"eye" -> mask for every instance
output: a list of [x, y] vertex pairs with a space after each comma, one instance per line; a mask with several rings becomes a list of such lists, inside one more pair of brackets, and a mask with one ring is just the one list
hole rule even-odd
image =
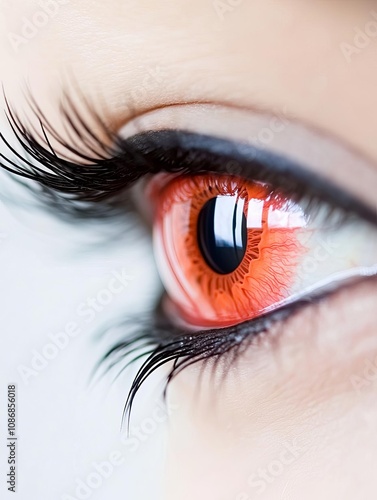
[[[41, 116], [40, 125], [47, 144], [40, 145], [40, 137], [28, 129], [8, 107], [9, 121], [21, 147], [30, 156], [30, 160], [13, 148], [4, 136], [0, 137], [13, 155], [1, 157], [0, 165], [6, 170], [42, 185], [43, 200], [58, 210], [59, 214], [77, 217], [120, 216], [124, 226], [125, 207], [135, 213], [135, 204], [143, 216], [152, 220], [156, 260], [165, 289], [161, 305], [142, 321], [139, 315], [126, 321], [127, 334], [114, 344], [104, 358], [113, 366], [126, 359], [138, 361], [143, 353], [147, 355], [131, 386], [125, 409], [129, 417], [135, 394], [153, 371], [166, 363], [174, 361], [166, 383], [190, 364], [218, 359], [229, 354], [232, 361], [252, 343], [270, 334], [273, 323], [283, 328], [286, 319], [311, 301], [339, 288], [353, 280], [377, 275], [377, 225], [374, 201], [365, 188], [373, 183], [370, 164], [354, 154], [307, 130], [290, 130], [290, 139], [264, 149], [245, 138], [250, 118], [248, 114], [228, 123], [225, 112], [206, 123], [194, 113], [194, 124], [171, 130], [171, 116], [165, 117], [167, 124], [151, 118], [129, 124], [116, 135], [100, 121], [97, 128], [104, 133], [92, 136], [90, 127], [83, 119], [75, 134], [79, 134], [83, 147], [71, 147]], [[361, 184], [351, 188], [352, 172], [360, 171]], [[55, 152], [48, 138], [51, 133], [63, 150]], [[337, 174], [331, 181], [325, 174], [328, 169]], [[305, 145], [311, 144], [311, 155], [305, 153]], [[203, 119], [212, 109], [202, 109]], [[75, 161], [64, 153], [65, 149], [74, 155]], [[362, 186], [369, 194], [362, 197]], [[342, 167], [332, 169], [331, 162]], [[224, 132], [216, 128], [220, 122]]]
[[[190, 176], [186, 175], [152, 181], [149, 187], [151, 200], [154, 208], [154, 240], [157, 263], [168, 296], [166, 303], [170, 316], [194, 328], [213, 328], [234, 325], [257, 317], [307, 294], [328, 289], [338, 281], [348, 279], [357, 274], [373, 273], [376, 259], [368, 234], [368, 224], [344, 218], [340, 210], [331, 210], [326, 203], [304, 198], [299, 202], [270, 185], [236, 176], [211, 174]], [[352, 235], [356, 229], [361, 237], [353, 242]]]
[[300, 239], [300, 234], [307, 224], [305, 214], [299, 207], [288, 199], [272, 192], [266, 185], [246, 181], [239, 177], [215, 175], [190, 176], [177, 177], [163, 187], [157, 197], [157, 213], [155, 223], [155, 243], [159, 266], [165, 286], [178, 308], [183, 319], [189, 323], [201, 326], [225, 326], [256, 317], [269, 307], [288, 297], [293, 284], [301, 256], [307, 251]]

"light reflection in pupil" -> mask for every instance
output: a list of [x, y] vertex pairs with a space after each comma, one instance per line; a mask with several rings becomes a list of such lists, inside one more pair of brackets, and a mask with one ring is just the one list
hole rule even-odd
[[244, 200], [235, 195], [233, 196], [218, 196], [211, 199], [206, 202], [200, 212], [198, 218], [197, 234], [199, 247], [204, 259], [209, 267], [217, 273], [223, 275], [231, 273], [236, 270], [241, 263], [245, 255], [247, 244], [247, 222], [244, 213]]

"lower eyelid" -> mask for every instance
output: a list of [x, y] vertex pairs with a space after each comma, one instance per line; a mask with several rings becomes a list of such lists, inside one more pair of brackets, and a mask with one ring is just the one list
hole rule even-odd
[[375, 306], [377, 299], [377, 277], [362, 279], [357, 283], [343, 287], [312, 303], [309, 303], [281, 322], [274, 324], [268, 332], [255, 342], [251, 349], [246, 350], [240, 362], [244, 369], [257, 370], [258, 358], [269, 358], [276, 372], [296, 372], [297, 368], [321, 370], [320, 359], [324, 356], [330, 361], [335, 370], [340, 367], [336, 364], [347, 364], [351, 362], [353, 357], [361, 355], [368, 356], [370, 350], [377, 350], [377, 339]]
[[[350, 286], [345, 286], [316, 302], [307, 302], [279, 317], [279, 311], [271, 314], [276, 318], [253, 336], [251, 329], [258, 319], [244, 325], [243, 342], [237, 333], [232, 335], [239, 340], [233, 343], [231, 349], [211, 356], [208, 350], [204, 349], [208, 344], [199, 332], [195, 337], [199, 343], [176, 332], [163, 319], [163, 336], [151, 334], [151, 327], [147, 327], [146, 334], [136, 336], [134, 341], [127, 339], [105, 357], [105, 365], [114, 362], [118, 370], [122, 370], [126, 363], [139, 359], [140, 349], [130, 354], [133, 348], [142, 343], [152, 355], [153, 359], [148, 355], [138, 372], [130, 390], [125, 409], [126, 419], [130, 417], [134, 401], [140, 387], [158, 366], [166, 366], [169, 388], [171, 383], [170, 374], [179, 375], [178, 379], [197, 384], [197, 374], [211, 374], [210, 379], [226, 382], [228, 377], [240, 377], [248, 389], [252, 391], [261, 376], [268, 376], [271, 380], [280, 381], [287, 376], [288, 391], [291, 378], [297, 375], [303, 380], [311, 373], [315, 376], [324, 370], [323, 359], [327, 362], [328, 377], [340, 373], [353, 363], [356, 356], [363, 359], [377, 349], [375, 325], [375, 305], [377, 297], [377, 278], [368, 278]], [[230, 328], [216, 332], [226, 342]], [[181, 366], [183, 371], [175, 371], [183, 360], [187, 360], [187, 355], [190, 362]], [[240, 389], [238, 385], [230, 397], [237, 397]], [[174, 351], [166, 351], [166, 347], [175, 343]], [[341, 381], [349, 390], [349, 378]]]
[[[237, 359], [225, 356], [217, 363], [206, 366], [201, 363], [189, 367], [178, 376], [170, 389], [173, 399], [181, 402], [183, 390], [185, 404], [204, 412], [208, 421], [213, 422], [212, 413], [241, 427], [249, 428], [251, 418], [256, 419], [261, 418], [266, 425], [269, 418], [284, 418], [296, 416], [302, 423], [311, 401], [315, 401], [316, 407], [327, 398], [337, 404], [343, 393], [355, 394], [355, 388], [352, 384], [353, 377], [362, 375], [367, 359], [377, 362], [377, 344], [375, 324], [375, 305], [377, 297], [377, 279], [369, 279], [338, 291], [314, 304], [309, 304], [284, 321], [273, 325], [269, 332], [250, 342]], [[266, 412], [266, 408], [273, 411], [273, 416]], [[369, 392], [376, 386], [370, 384]]]
[[[212, 425], [236, 426], [238, 432], [249, 431], [251, 421], [257, 425], [261, 424], [267, 429], [278, 429], [281, 421], [296, 425], [295, 435], [308, 424], [307, 417], [320, 412], [325, 404], [327, 409], [333, 408], [341, 420], [344, 405], [354, 404], [355, 398], [366, 397], [375, 398], [375, 383], [365, 383], [364, 371], [368, 360], [377, 366], [377, 344], [375, 322], [375, 307], [377, 296], [377, 279], [367, 279], [355, 285], [345, 288], [315, 304], [309, 305], [282, 323], [275, 325], [268, 335], [251, 344], [231, 366], [226, 357], [212, 370], [193, 366], [182, 373], [172, 385], [170, 394], [173, 401], [193, 408], [192, 417], [201, 426], [207, 422]], [[354, 377], [364, 380], [361, 395], [353, 383]]]

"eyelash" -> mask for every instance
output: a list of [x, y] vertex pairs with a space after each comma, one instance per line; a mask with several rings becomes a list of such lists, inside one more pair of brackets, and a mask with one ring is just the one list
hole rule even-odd
[[[61, 217], [85, 220], [92, 218], [98, 220], [123, 215], [125, 210], [132, 211], [132, 207], [125, 195], [126, 188], [135, 183], [140, 177], [138, 172], [142, 158], [130, 148], [123, 149], [120, 156], [121, 146], [119, 137], [107, 127], [93, 107], [86, 103], [85, 107], [98, 133], [94, 135], [88, 122], [83, 119], [72, 100], [67, 95], [61, 109], [66, 130], [71, 132], [71, 139], [76, 138], [75, 147], [57, 133], [32, 97], [28, 96], [30, 107], [40, 126], [40, 130], [25, 125], [9, 103], [5, 95], [7, 121], [22, 151], [18, 152], [1, 132], [0, 139], [14, 156], [10, 158], [0, 153], [0, 166], [11, 174], [16, 174], [18, 180], [38, 196], [43, 205], [52, 206]], [[59, 154], [52, 146], [49, 138], [53, 138], [66, 153], [70, 153], [77, 159], [76, 163]]]
[[[180, 372], [198, 362], [203, 362], [203, 368], [210, 366], [214, 372], [218, 364], [226, 355], [227, 367], [233, 365], [246, 349], [262, 340], [264, 334], [269, 334], [275, 323], [282, 327], [286, 320], [306, 306], [323, 298], [324, 294], [298, 301], [255, 319], [229, 327], [203, 331], [189, 332], [170, 324], [164, 315], [158, 315], [154, 312], [149, 318], [145, 318], [143, 328], [140, 323], [140, 318], [129, 319], [120, 326], [129, 330], [128, 335], [112, 346], [94, 369], [93, 374], [97, 374], [100, 368], [105, 366], [104, 374], [108, 372], [114, 367], [118, 367], [117, 376], [130, 365], [144, 357], [145, 359], [134, 377], [125, 403], [122, 422], [126, 421], [129, 426], [134, 401], [139, 390], [147, 378], [159, 368], [173, 361], [173, 365], [166, 375], [166, 380], [163, 396], [165, 400], [168, 387], [171, 382]], [[132, 334], [130, 330], [136, 329], [136, 333]]]
[[[229, 141], [218, 139], [214, 147], [211, 138], [178, 131], [149, 132], [137, 135], [126, 141], [109, 129], [91, 105], [85, 101], [87, 110], [99, 133], [94, 134], [89, 125], [81, 116], [72, 100], [66, 95], [66, 103], [61, 108], [63, 119], [70, 130], [71, 144], [58, 135], [31, 96], [30, 105], [39, 122], [40, 130], [25, 126], [6, 100], [8, 122], [23, 151], [19, 153], [1, 133], [0, 138], [13, 154], [13, 160], [0, 153], [1, 166], [9, 172], [27, 180], [35, 181], [42, 191], [26, 181], [26, 185], [37, 193], [43, 203], [53, 207], [59, 215], [80, 220], [91, 218], [101, 219], [120, 215], [124, 218], [125, 210], [132, 213], [133, 207], [129, 201], [128, 190], [144, 175], [152, 175], [160, 172], [179, 173], [233, 173], [234, 165], [238, 168], [237, 175], [268, 183], [298, 201], [306, 201], [308, 210], [312, 211], [325, 203], [328, 210], [328, 221], [332, 220], [333, 213], [342, 214], [332, 221], [339, 224], [358, 215], [375, 224], [375, 215], [359, 201], [345, 194], [336, 187], [309, 174], [298, 166], [283, 161], [267, 152], [259, 152], [252, 162], [244, 156], [244, 152]], [[159, 367], [173, 360], [173, 366], [167, 376], [167, 385], [183, 369], [199, 361], [206, 363], [214, 361], [213, 368], [228, 353], [230, 362], [235, 361], [242, 352], [271, 328], [275, 323], [284, 324], [285, 320], [315, 298], [311, 297], [289, 305], [259, 318], [231, 327], [192, 333], [169, 324], [162, 314], [151, 316], [141, 329], [139, 319], [133, 323], [132, 331], [137, 325], [138, 333], [131, 333], [106, 353], [101, 363], [108, 363], [108, 369], [121, 362], [123, 366], [139, 359], [141, 353], [147, 356], [132, 384], [125, 406], [125, 415], [129, 419], [135, 397], [144, 380]], [[79, 161], [75, 162], [60, 156], [50, 143], [50, 136], [66, 151], [74, 155]], [[233, 165], [230, 170], [225, 159]]]

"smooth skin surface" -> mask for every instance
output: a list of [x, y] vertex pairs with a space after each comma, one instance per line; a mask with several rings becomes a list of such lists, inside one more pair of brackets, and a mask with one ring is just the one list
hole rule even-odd
[[[377, 9], [372, 2], [356, 1], [245, 0], [239, 1], [175, 0], [171, 2], [111, 0], [107, 2], [81, 0], [61, 2], [52, 18], [29, 38], [23, 37], [23, 18], [31, 19], [42, 8], [32, 0], [1, 1], [0, 27], [3, 35], [0, 43], [1, 77], [10, 102], [27, 114], [22, 91], [26, 80], [53, 124], [59, 129], [58, 103], [63, 90], [71, 89], [73, 79], [82, 92], [100, 105], [106, 119], [115, 129], [153, 109], [155, 123], [164, 120], [167, 105], [186, 105], [183, 121], [189, 122], [190, 110], [202, 103], [221, 105], [230, 113], [241, 109], [251, 120], [255, 109], [290, 119], [329, 136], [369, 164], [362, 172], [353, 164], [347, 165], [347, 176], [342, 162], [334, 162], [325, 174], [376, 207], [377, 165], [376, 117], [377, 113], [377, 68], [375, 62], [377, 46]], [[226, 366], [220, 366], [214, 381], [206, 371], [200, 379], [200, 365], [186, 371], [172, 383], [169, 397], [180, 409], [171, 415], [165, 498], [172, 500], [328, 499], [373, 499], [377, 488], [375, 465], [377, 461], [377, 365], [376, 314], [377, 286], [373, 279], [338, 292], [319, 304], [311, 305], [283, 325], [277, 325], [269, 338], [248, 350], [222, 381]], [[209, 130], [212, 110], [201, 118]], [[232, 137], [237, 136], [237, 119], [233, 119]], [[169, 122], [174, 126], [178, 118], [173, 116]]]

